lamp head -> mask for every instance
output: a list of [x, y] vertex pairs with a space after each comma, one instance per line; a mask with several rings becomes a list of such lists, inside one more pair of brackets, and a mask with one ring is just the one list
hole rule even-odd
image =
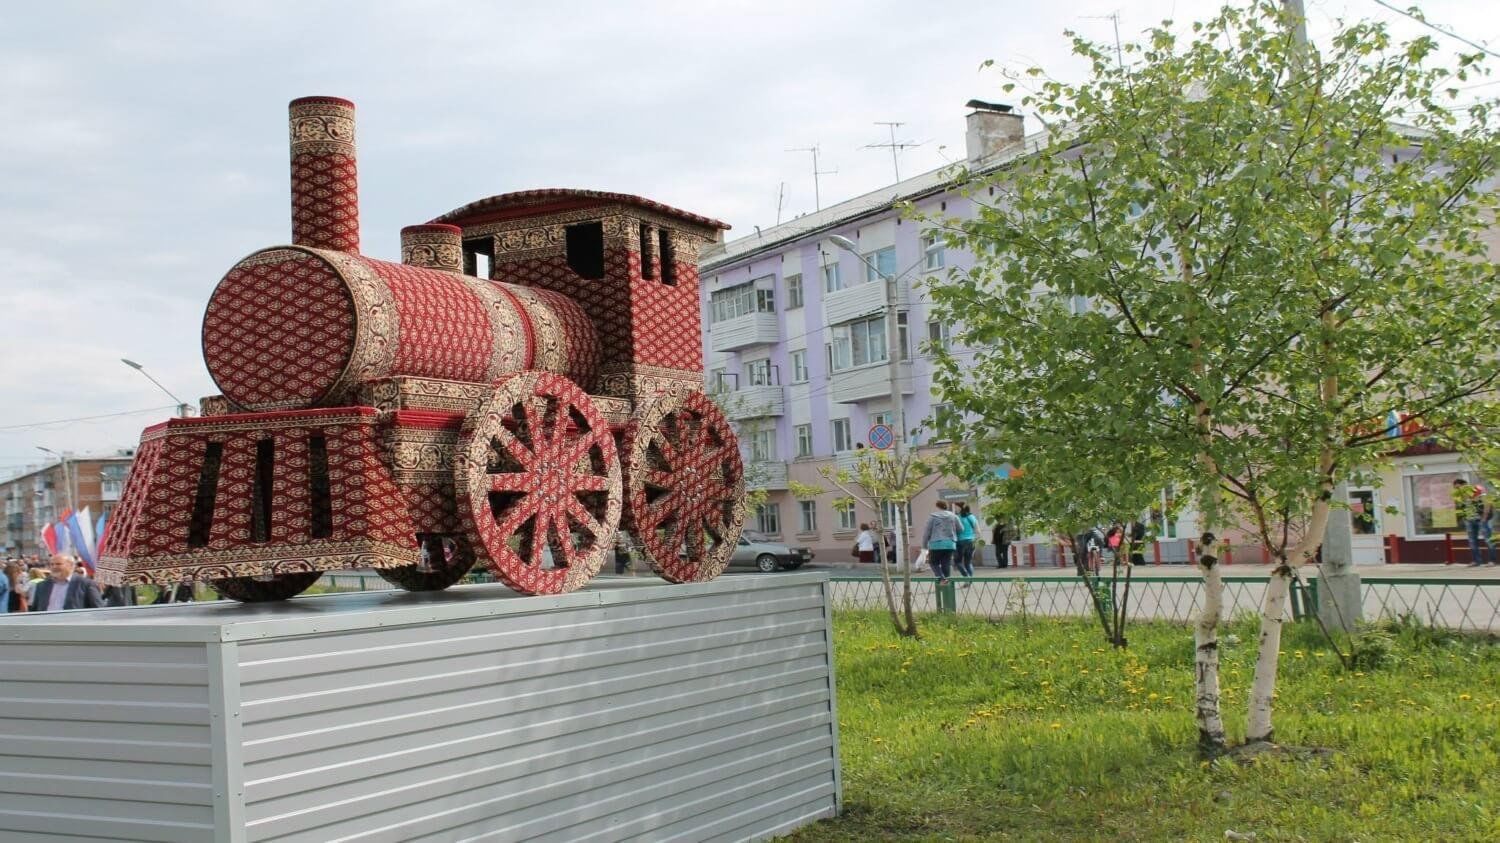
[[850, 239], [841, 235], [830, 235], [828, 239], [837, 246], [842, 249], [857, 254], [858, 252], [858, 246]]

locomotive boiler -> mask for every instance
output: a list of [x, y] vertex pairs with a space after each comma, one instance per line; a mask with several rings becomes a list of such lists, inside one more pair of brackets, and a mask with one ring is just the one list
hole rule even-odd
[[261, 249], [236, 263], [216, 286], [205, 311], [201, 338], [206, 365], [222, 395], [203, 399], [200, 417], [170, 419], [146, 430], [102, 550], [97, 576], [107, 584], [168, 584], [190, 579], [210, 581], [222, 595], [244, 601], [286, 599], [306, 589], [325, 571], [367, 567], [408, 591], [446, 589], [480, 562], [513, 589], [530, 595], [574, 590], [598, 573], [619, 529], [627, 530], [657, 573], [673, 583], [712, 579], [726, 566], [745, 519], [743, 468], [737, 440], [723, 415], [703, 393], [697, 256], [727, 225], [632, 195], [583, 190], [531, 190], [486, 198], [401, 231], [401, 264], [360, 255], [354, 104], [334, 97], [306, 97], [290, 103], [292, 244]]

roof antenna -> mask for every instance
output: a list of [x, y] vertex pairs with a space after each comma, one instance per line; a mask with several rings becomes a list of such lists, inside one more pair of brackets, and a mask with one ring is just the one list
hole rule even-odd
[[819, 154], [819, 145], [815, 144], [809, 147], [787, 149], [788, 152], [810, 152], [812, 157], [812, 172], [814, 180], [815, 194], [815, 210], [821, 211], [820, 184], [820, 176], [826, 174], [834, 174], [838, 172], [836, 169], [828, 171], [820, 171], [818, 162]]
[[1085, 19], [1108, 19], [1113, 22], [1115, 43], [1117, 55], [1117, 62], [1120, 69], [1124, 70], [1123, 53], [1119, 28], [1120, 15], [1118, 9], [1107, 15], [1103, 15], [1081, 16]]
[[876, 121], [874, 125], [882, 125], [888, 128], [890, 136], [889, 143], [873, 143], [865, 145], [865, 149], [889, 148], [891, 151], [893, 167], [896, 182], [900, 182], [898, 152], [908, 148], [915, 148], [922, 144], [909, 142], [897, 142], [895, 136], [895, 129], [906, 124], [902, 122]]
[[778, 193], [776, 220], [778, 226], [781, 222], [784, 205], [785, 181], [781, 181], [779, 186]]

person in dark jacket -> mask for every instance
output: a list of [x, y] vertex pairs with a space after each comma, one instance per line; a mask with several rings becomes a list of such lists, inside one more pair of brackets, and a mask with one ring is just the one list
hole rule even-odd
[[54, 611], [104, 607], [104, 602], [96, 584], [86, 576], [73, 576], [76, 566], [74, 558], [61, 553], [51, 557], [48, 567], [52, 576], [36, 585], [35, 598], [29, 607], [30, 611]]
[[1009, 548], [1011, 541], [1011, 534], [1006, 524], [997, 522], [992, 531], [992, 542], [996, 555], [996, 567], [1005, 568], [1009, 567]]

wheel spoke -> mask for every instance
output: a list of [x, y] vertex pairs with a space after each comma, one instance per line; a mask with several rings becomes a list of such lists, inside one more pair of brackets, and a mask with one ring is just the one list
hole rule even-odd
[[646, 483], [653, 486], [670, 489], [675, 486], [676, 480], [672, 472], [649, 470], [644, 473], [644, 479]]
[[602, 537], [605, 531], [604, 525], [599, 522], [577, 498], [571, 497], [567, 500], [566, 509], [569, 516], [581, 527], [596, 538]]
[[570, 567], [574, 564], [576, 549], [573, 542], [573, 536], [565, 518], [558, 518], [553, 523], [553, 530], [558, 541], [560, 559], [554, 559], [554, 566]]
[[494, 473], [488, 475], [489, 481], [488, 487], [490, 492], [529, 492], [534, 490], [535, 484], [535, 478], [531, 473]]
[[515, 533], [525, 522], [527, 518], [532, 516], [536, 511], [535, 501], [528, 497], [517, 502], [504, 517], [503, 520], [498, 517], [493, 518], [494, 528], [499, 535], [506, 538]]
[[704, 554], [704, 536], [701, 528], [690, 521], [688, 524], [686, 541], [689, 559], [693, 561], [701, 560]]
[[609, 484], [609, 477], [599, 475], [581, 474], [573, 476], [568, 485], [572, 486], [574, 491], [603, 491], [607, 489]]
[[547, 544], [547, 535], [551, 526], [550, 514], [545, 509], [538, 507], [534, 517], [531, 535], [528, 563], [537, 568], [541, 567], [544, 561], [543, 550]]

